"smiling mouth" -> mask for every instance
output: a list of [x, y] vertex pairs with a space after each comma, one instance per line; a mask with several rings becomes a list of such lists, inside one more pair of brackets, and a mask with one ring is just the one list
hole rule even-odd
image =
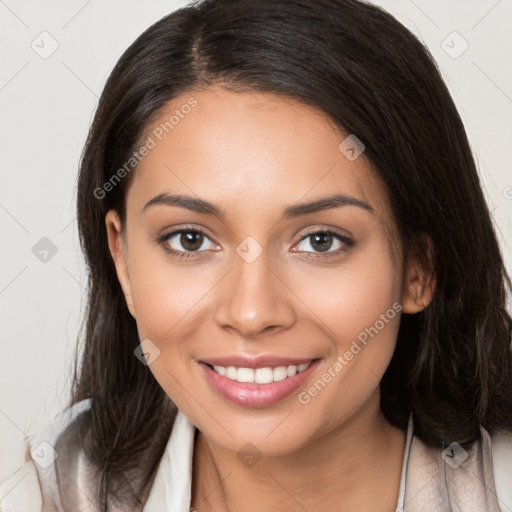
[[264, 408], [280, 402], [294, 393], [300, 386], [304, 384], [321, 363], [321, 359], [298, 359], [267, 356], [256, 358], [233, 356], [214, 359], [198, 361], [199, 365], [207, 382], [213, 390], [225, 399], [239, 406], [254, 408]]
[[229, 366], [219, 366], [206, 363], [214, 372], [231, 380], [244, 383], [268, 384], [285, 380], [305, 371], [311, 364], [313, 360], [299, 365], [295, 365], [291, 364], [286, 366], [283, 365], [274, 367], [252, 368]]

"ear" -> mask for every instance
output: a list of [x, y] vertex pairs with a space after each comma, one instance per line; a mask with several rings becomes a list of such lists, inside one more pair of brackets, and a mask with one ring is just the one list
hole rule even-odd
[[[421, 311], [427, 307], [433, 298], [436, 286], [436, 281], [432, 259], [433, 249], [433, 245], [429, 237], [425, 235], [422, 238], [416, 249], [410, 257], [404, 272], [404, 279], [402, 299], [402, 309], [403, 313], [413, 314]], [[423, 257], [419, 257], [419, 251], [422, 251]]]
[[105, 220], [107, 232], [109, 249], [115, 265], [117, 276], [125, 297], [126, 303], [132, 317], [136, 318], [132, 297], [130, 279], [128, 269], [128, 255], [125, 236], [122, 230], [121, 221], [118, 212], [114, 210], [109, 210], [105, 216]]

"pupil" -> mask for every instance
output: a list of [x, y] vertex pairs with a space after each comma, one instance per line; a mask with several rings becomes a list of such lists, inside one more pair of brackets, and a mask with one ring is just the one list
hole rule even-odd
[[186, 232], [181, 234], [180, 242], [185, 249], [192, 251], [197, 250], [202, 244], [202, 234], [195, 232]]
[[332, 235], [328, 234], [312, 234], [313, 241], [311, 244], [314, 249], [320, 252], [323, 252], [329, 249], [332, 242]]

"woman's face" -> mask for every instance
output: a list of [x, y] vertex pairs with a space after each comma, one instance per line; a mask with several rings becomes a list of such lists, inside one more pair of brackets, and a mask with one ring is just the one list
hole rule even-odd
[[338, 148], [348, 134], [342, 134], [320, 113], [299, 103], [260, 93], [235, 93], [216, 88], [178, 96], [147, 130], [146, 149], [126, 194], [127, 217], [122, 238], [117, 212], [109, 212], [106, 219], [111, 250], [130, 311], [135, 318], [149, 363], [149, 369], [171, 399], [210, 440], [235, 453], [249, 442], [264, 455], [288, 454], [335, 430], [348, 426], [357, 417], [370, 420], [379, 414], [379, 383], [394, 351], [401, 312], [419, 311], [412, 299], [417, 280], [414, 270], [404, 271], [400, 250], [392, 257], [389, 238], [394, 231], [386, 194], [367, 162], [350, 139]]

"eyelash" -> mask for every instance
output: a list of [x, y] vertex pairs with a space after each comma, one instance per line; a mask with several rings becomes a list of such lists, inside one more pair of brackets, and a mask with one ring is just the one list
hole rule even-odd
[[[336, 251], [328, 251], [324, 253], [312, 253], [308, 251], [303, 251], [308, 254], [307, 258], [322, 259], [338, 256], [347, 251], [355, 245], [355, 242], [349, 238], [333, 230], [325, 229], [317, 229], [305, 233], [299, 241], [299, 243], [316, 234], [320, 234], [331, 235], [344, 244], [344, 248], [337, 249]], [[167, 245], [167, 241], [178, 234], [189, 233], [198, 233], [209, 239], [211, 238], [202, 230], [198, 228], [183, 228], [169, 233], [158, 238], [157, 241], [163, 248], [168, 253], [173, 257], [180, 259], [187, 259], [194, 256], [195, 253], [205, 252], [203, 251], [191, 251], [189, 252], [176, 250], [171, 248]]]

